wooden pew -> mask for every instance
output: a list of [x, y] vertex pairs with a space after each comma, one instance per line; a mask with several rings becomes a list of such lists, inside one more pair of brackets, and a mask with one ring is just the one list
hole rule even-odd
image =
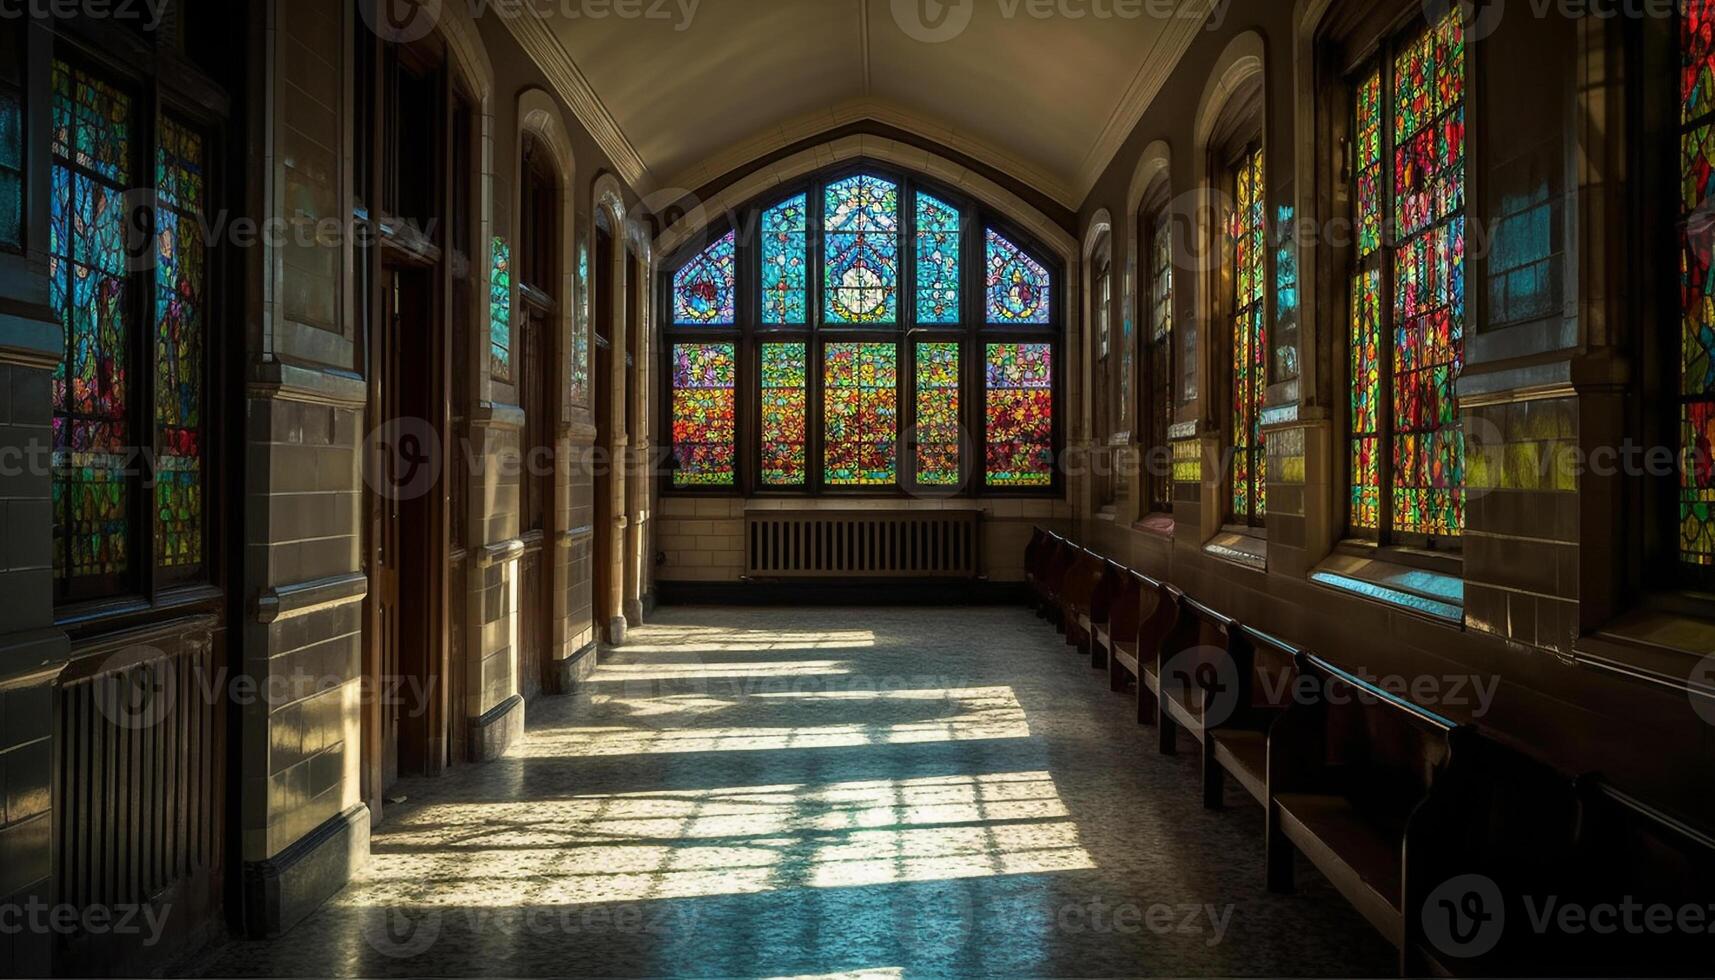
[[1139, 724], [1160, 724], [1160, 674], [1164, 651], [1178, 628], [1185, 598], [1181, 592], [1171, 585], [1150, 580], [1151, 589], [1143, 595], [1144, 611], [1140, 613], [1140, 619], [1135, 662], [1129, 666], [1137, 684], [1136, 719]]
[[1119, 569], [1119, 578], [1110, 601], [1106, 621], [1095, 626], [1092, 657], [1107, 666], [1111, 691], [1123, 693], [1127, 690], [1128, 679], [1135, 679], [1136, 673], [1138, 635], [1147, 596], [1155, 586], [1152, 580], [1130, 569]]
[[1091, 636], [1088, 630], [1092, 609], [1103, 587], [1107, 563], [1103, 557], [1089, 550], [1080, 548], [1075, 560], [1066, 573], [1060, 593], [1061, 615], [1064, 625], [1067, 645], [1075, 647], [1082, 652], [1088, 652], [1091, 645]]
[[1026, 585], [1029, 591], [1029, 600], [1033, 608], [1040, 610], [1043, 597], [1043, 586], [1042, 579], [1045, 572], [1045, 557], [1055, 535], [1039, 526], [1034, 526], [1024, 554], [1024, 570]]
[[[1656, 976], [1715, 976], [1715, 834], [1623, 791], [1598, 774], [1576, 781], [1581, 813], [1573, 866], [1576, 901], [1592, 914], [1591, 927], [1600, 924], [1593, 914], [1598, 908], [1625, 915], [1627, 903], [1633, 907], [1632, 920], [1644, 922], [1643, 929], [1620, 928], [1609, 934], [1590, 928], [1569, 937], [1563, 928], [1549, 938], [1559, 944], [1568, 961], [1557, 965], [1565, 971], [1594, 976], [1624, 976], [1645, 973]], [[1673, 915], [1673, 924], [1665, 930], [1651, 930], [1646, 915]]]
[[1158, 664], [1152, 688], [1157, 700], [1158, 749], [1165, 755], [1177, 751], [1177, 734], [1183, 729], [1208, 751], [1207, 728], [1226, 720], [1227, 711], [1218, 704], [1237, 684], [1236, 662], [1237, 623], [1191, 598], [1182, 596], [1176, 626], [1158, 650]]
[[1086, 638], [1092, 669], [1105, 670], [1108, 663], [1106, 647], [1097, 642], [1098, 631], [1108, 627], [1114, 603], [1130, 573], [1128, 569], [1109, 559], [1104, 559], [1101, 576], [1090, 596], [1088, 604], [1079, 612], [1078, 623], [1080, 635]]
[[1317, 682], [1303, 685], [1272, 727], [1268, 742], [1267, 885], [1272, 892], [1292, 891], [1294, 850], [1302, 852], [1395, 947], [1403, 949], [1408, 911], [1404, 889], [1405, 842], [1422, 829], [1419, 815], [1437, 812], [1436, 796], [1458, 785], [1457, 770], [1475, 733], [1312, 656], [1299, 654], [1298, 673]]
[[[1462, 747], [1461, 765], [1444, 773], [1437, 791], [1418, 808], [1404, 844], [1404, 928], [1401, 971], [1406, 975], [1502, 976], [1569, 975], [1579, 972], [1576, 962], [1564, 955], [1568, 939], [1532, 929], [1529, 903], [1551, 895], [1576, 896], [1583, 873], [1577, 853], [1581, 805], [1573, 778], [1491, 737], [1475, 737]], [[1500, 928], [1490, 949], [1478, 931], [1482, 924], [1472, 917], [1470, 875], [1494, 885], [1475, 910], [1482, 915], [1500, 913]], [[1498, 898], [1499, 908], [1485, 907]]]
[[1059, 538], [1053, 542], [1047, 561], [1044, 582], [1045, 600], [1043, 610], [1044, 616], [1063, 632], [1066, 626], [1061, 613], [1063, 606], [1062, 591], [1068, 574], [1082, 550], [1065, 538]]
[[[1300, 648], [1270, 635], [1238, 623], [1230, 649], [1236, 662], [1233, 676], [1239, 686], [1226, 717], [1204, 721], [1209, 735], [1204, 741], [1204, 804], [1210, 808], [1223, 806], [1225, 778], [1230, 774], [1261, 806], [1268, 807], [1267, 738], [1272, 725], [1283, 714], [1293, 694]], [[1217, 700], [1223, 695], [1216, 691], [1210, 700]]]

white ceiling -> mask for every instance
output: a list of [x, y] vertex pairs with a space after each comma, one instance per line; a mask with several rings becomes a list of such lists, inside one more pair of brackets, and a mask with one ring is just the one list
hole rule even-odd
[[[575, 3], [548, 17], [548, 26], [646, 171], [646, 184], [688, 190], [762, 154], [854, 119], [869, 118], [922, 133], [1018, 177], [1069, 207], [1077, 207], [1193, 34], [1210, 0], [1169, 0], [1181, 7], [1175, 16], [1149, 16], [1161, 0], [1137, 2], [1138, 16], [1095, 16], [1087, 12], [1128, 9], [1112, 0], [699, 0], [643, 0], [632, 9], [660, 12], [661, 17], [567, 16], [566, 10], [595, 6]], [[913, 11], [939, 7], [951, 26], [969, 20], [949, 41], [926, 41]], [[1045, 7], [1056, 12], [1046, 18], [1029, 13]]]

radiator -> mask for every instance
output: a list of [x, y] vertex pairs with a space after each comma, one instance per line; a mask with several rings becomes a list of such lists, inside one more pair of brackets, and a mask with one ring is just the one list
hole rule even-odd
[[[211, 617], [196, 617], [95, 645], [79, 653], [61, 675], [56, 708], [57, 755], [54, 872], [56, 900], [79, 908], [155, 905], [171, 908], [168, 934], [183, 934], [211, 920], [218, 907], [225, 813], [223, 689], [216, 659], [216, 621]], [[135, 947], [144, 937], [76, 933], [61, 937], [60, 963], [74, 973], [106, 963], [113, 973], [139, 967], [151, 951]]]
[[746, 513], [745, 530], [747, 576], [764, 579], [975, 579], [980, 571], [980, 511], [763, 511]]

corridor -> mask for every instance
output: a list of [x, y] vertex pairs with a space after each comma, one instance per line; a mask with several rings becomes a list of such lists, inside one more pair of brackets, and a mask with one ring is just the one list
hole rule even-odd
[[1262, 811], [1234, 790], [1226, 813], [1201, 809], [1193, 754], [1159, 757], [1124, 703], [1051, 629], [1020, 608], [902, 609], [766, 609], [667, 607], [603, 663], [582, 694], [532, 702], [527, 736], [496, 763], [400, 783], [367, 869], [282, 940], [227, 943], [198, 964], [204, 976], [543, 976], [548, 975], [853, 976], [1378, 975], [1391, 971], [1394, 953], [1312, 870], [1300, 874], [1300, 894], [1270, 897], [1263, 888]]

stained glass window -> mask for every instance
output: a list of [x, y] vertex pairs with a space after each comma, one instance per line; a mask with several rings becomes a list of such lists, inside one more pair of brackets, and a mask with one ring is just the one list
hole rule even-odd
[[960, 319], [961, 251], [961, 215], [957, 209], [919, 190], [916, 196], [916, 252], [917, 274], [916, 317], [919, 324], [957, 324]]
[[764, 213], [762, 220], [762, 321], [767, 324], [804, 324], [807, 319], [807, 228], [807, 195], [799, 194], [782, 202]]
[[569, 394], [572, 406], [588, 407], [590, 392], [589, 381], [590, 281], [590, 255], [586, 233], [579, 230], [576, 253], [575, 321], [573, 327], [571, 366], [568, 379]]
[[513, 301], [512, 292], [512, 259], [510, 244], [504, 238], [496, 237], [492, 240], [492, 265], [490, 283], [490, 368], [492, 377], [500, 381], [509, 381], [511, 377], [511, 318]]
[[673, 344], [673, 452], [676, 465], [673, 478], [675, 487], [733, 487], [736, 474], [736, 349], [733, 343]]
[[158, 194], [155, 301], [155, 417], [158, 447], [155, 496], [156, 561], [165, 568], [189, 568], [203, 564], [203, 386], [206, 246], [198, 227], [204, 204], [204, 141], [198, 133], [168, 118], [161, 121], [157, 159]]
[[733, 325], [736, 318], [736, 231], [729, 231], [680, 268], [674, 277], [673, 297], [674, 321], [678, 325], [707, 326]]
[[857, 175], [829, 184], [825, 191], [824, 213], [825, 241], [824, 273], [825, 315], [829, 323], [896, 324], [898, 315], [898, 185], [876, 176]]
[[994, 324], [1015, 324], [1044, 325], [1050, 322], [1051, 278], [1047, 269], [991, 228], [986, 232], [986, 276], [988, 321]]
[[1122, 299], [1118, 373], [1118, 427], [1115, 437], [1127, 435], [1131, 432], [1133, 408], [1133, 372], [1135, 341], [1133, 286], [1135, 281], [1136, 263], [1134, 258], [1128, 262], [1128, 268], [1124, 280], [1124, 295]]
[[23, 172], [24, 140], [22, 72], [23, 60], [17, 30], [12, 22], [0, 23], [0, 69], [0, 247], [19, 248], [23, 240]]
[[831, 486], [886, 486], [894, 484], [897, 475], [898, 347], [892, 343], [841, 343], [826, 344], [824, 371], [824, 424], [825, 482]]
[[[1443, 537], [1459, 536], [1464, 522], [1465, 445], [1454, 384], [1463, 366], [1465, 217], [1464, 42], [1461, 16], [1456, 8], [1400, 46], [1388, 60], [1359, 79], [1354, 90], [1353, 129], [1355, 199], [1358, 245], [1350, 292], [1348, 369], [1350, 374], [1349, 524], [1362, 533], [1398, 532]], [[1392, 154], [1383, 147], [1382, 133], [1391, 133]]]
[[960, 393], [961, 371], [960, 345], [955, 342], [924, 342], [916, 344], [916, 481], [923, 486], [955, 487], [961, 484], [961, 448], [962, 442]]
[[1680, 384], [1681, 472], [1679, 514], [1679, 552], [1683, 562], [1703, 566], [1715, 565], [1715, 225], [1706, 218], [1715, 189], [1715, 0], [1681, 0], [1680, 44], [1681, 220], [1681, 279]]
[[808, 401], [807, 378], [807, 345], [803, 342], [762, 344], [761, 349], [761, 450], [762, 482], [769, 487], [803, 487], [807, 478], [807, 423]]
[[64, 582], [120, 575], [129, 570], [130, 498], [125, 447], [135, 444], [128, 425], [131, 392], [127, 367], [134, 328], [128, 308], [125, 189], [131, 186], [134, 118], [132, 99], [108, 84], [61, 61], [52, 70], [52, 154], [49, 273], [52, 305], [59, 312], [65, 336], [65, 353], [52, 378], [54, 449], [53, 493], [56, 577]]
[[992, 487], [1044, 487], [1052, 485], [1054, 463], [1052, 442], [1053, 414], [1052, 345], [1044, 343], [1001, 343], [986, 346], [986, 398], [987, 484]]
[[1165, 209], [1152, 221], [1149, 237], [1149, 297], [1150, 381], [1149, 412], [1151, 465], [1146, 469], [1150, 476], [1150, 509], [1160, 512], [1170, 512], [1172, 505], [1172, 478], [1164, 459], [1176, 406], [1173, 363], [1173, 271], [1170, 218]]
[[1230, 219], [1233, 291], [1232, 432], [1232, 515], [1241, 522], [1256, 522], [1266, 515], [1265, 455], [1261, 427], [1261, 412], [1265, 391], [1264, 367], [1267, 347], [1266, 311], [1265, 228], [1266, 189], [1262, 150], [1259, 146], [1248, 152], [1235, 171], [1235, 209]]

